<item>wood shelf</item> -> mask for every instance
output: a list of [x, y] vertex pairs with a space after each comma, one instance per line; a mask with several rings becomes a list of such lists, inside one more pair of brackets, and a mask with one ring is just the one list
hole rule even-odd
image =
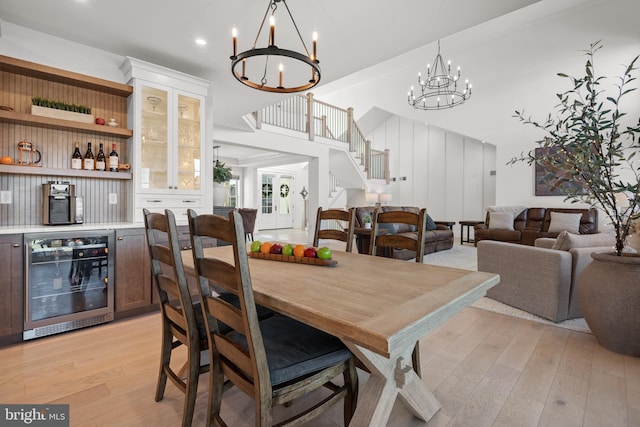
[[2, 55], [0, 55], [0, 70], [23, 75], [30, 76], [46, 80], [68, 84], [74, 86], [80, 87], [120, 96], [127, 97], [133, 93], [133, 87], [125, 84], [110, 81], [81, 74], [14, 58]]
[[133, 131], [129, 129], [106, 126], [72, 121], [33, 115], [32, 114], [10, 111], [0, 110], [0, 121], [5, 122], [24, 125], [63, 130], [74, 130], [126, 139], [132, 137]]
[[32, 175], [43, 175], [62, 176], [83, 177], [101, 179], [105, 179], [128, 180], [132, 179], [132, 172], [116, 172], [100, 171], [80, 170], [53, 168], [13, 165], [8, 165], [0, 164], [0, 173], [5, 174]]

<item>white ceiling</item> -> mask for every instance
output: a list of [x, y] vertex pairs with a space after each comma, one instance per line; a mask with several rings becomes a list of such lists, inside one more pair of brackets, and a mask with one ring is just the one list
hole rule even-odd
[[[500, 132], [501, 127], [492, 122], [498, 114], [502, 121], [515, 121], [510, 117], [515, 108], [533, 103], [541, 85], [546, 85], [565, 64], [581, 64], [580, 50], [599, 39], [618, 47], [629, 47], [637, 53], [640, 37], [636, 20], [640, 13], [640, 0], [404, 0], [389, 2], [365, 0], [287, 0], [303, 38], [309, 43], [313, 31], [319, 32], [318, 57], [322, 71], [322, 81], [313, 91], [316, 97], [344, 108], [353, 107], [363, 126], [374, 126], [390, 113], [429, 123], [494, 143], [514, 137]], [[237, 0], [225, 1], [199, 0], [1, 0], [0, 19], [8, 22], [124, 56], [131, 56], [213, 81], [213, 121], [218, 125], [243, 128], [242, 116], [283, 99], [284, 95], [261, 92], [239, 84], [230, 74], [231, 28], [239, 28], [239, 50], [249, 49], [267, 7], [267, 0]], [[474, 85], [474, 96], [464, 105], [448, 111], [428, 112], [413, 110], [406, 105], [406, 93], [420, 69], [433, 60], [439, 38], [445, 60], [451, 58], [454, 66], [462, 65], [463, 77], [469, 77]], [[278, 155], [257, 150], [241, 150], [225, 156], [240, 158], [249, 165], [256, 158]], [[281, 48], [290, 37], [277, 26], [277, 43]], [[613, 52], [617, 65], [630, 59], [626, 52]], [[193, 41], [198, 37], [208, 40], [207, 46], [197, 46]], [[545, 97], [553, 98], [553, 91], [546, 90]]]

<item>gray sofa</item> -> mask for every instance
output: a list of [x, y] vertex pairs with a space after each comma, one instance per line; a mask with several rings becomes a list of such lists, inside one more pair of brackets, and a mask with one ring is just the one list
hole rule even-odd
[[[597, 251], [610, 251], [615, 242], [614, 235], [602, 233], [586, 236], [570, 235], [563, 245], [558, 245], [559, 239], [566, 237], [568, 233], [564, 232], [556, 239], [538, 239], [536, 246], [532, 246], [488, 240], [478, 241], [477, 250], [478, 271], [496, 273], [500, 275], [500, 282], [487, 292], [487, 297], [550, 320], [556, 322], [574, 318], [583, 317], [579, 304], [576, 287], [577, 279], [586, 265], [591, 262], [591, 253]], [[551, 249], [555, 245], [560, 249]]]

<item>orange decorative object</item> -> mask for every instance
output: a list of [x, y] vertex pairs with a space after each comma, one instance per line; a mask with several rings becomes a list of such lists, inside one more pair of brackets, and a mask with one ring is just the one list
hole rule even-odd
[[2, 156], [0, 159], [0, 164], [5, 164], [9, 165], [14, 164], [14, 161], [12, 157], [8, 156]]
[[302, 257], [304, 256], [304, 252], [306, 248], [304, 245], [298, 244], [300, 245], [296, 245], [293, 250], [293, 255], [297, 257]]
[[273, 244], [270, 242], [263, 242], [260, 248], [260, 252], [264, 254], [269, 254], [272, 246]]

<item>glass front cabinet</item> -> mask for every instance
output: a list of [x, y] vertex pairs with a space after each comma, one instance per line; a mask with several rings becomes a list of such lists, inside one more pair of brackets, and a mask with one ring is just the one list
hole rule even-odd
[[134, 132], [131, 150], [134, 194], [131, 198], [133, 221], [143, 222], [142, 208], [158, 212], [168, 209], [173, 210], [178, 220], [186, 220], [186, 211], [190, 208], [203, 213], [209, 212], [211, 205], [205, 192], [205, 177], [210, 175], [210, 171], [203, 169], [208, 165], [205, 132], [206, 98], [209, 82], [201, 79], [131, 58], [127, 58], [122, 67], [130, 85], [134, 87], [129, 113]]

